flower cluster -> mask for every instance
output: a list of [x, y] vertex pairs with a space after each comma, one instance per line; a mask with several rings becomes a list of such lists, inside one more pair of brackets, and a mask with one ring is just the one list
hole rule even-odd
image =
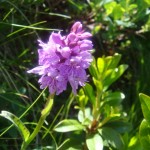
[[28, 71], [28, 73], [34, 73], [40, 75], [41, 77], [38, 82], [41, 84], [40, 88], [42, 88], [49, 87], [49, 91], [50, 93], [54, 93], [59, 94], [67, 88], [67, 84], [70, 83], [71, 87], [75, 95], [79, 85], [84, 86], [87, 79], [86, 71], [85, 71], [89, 66], [92, 60], [92, 56], [90, 52], [91, 52], [93, 46], [91, 41], [87, 39], [92, 36], [89, 32], [85, 32], [82, 28], [82, 24], [80, 22], [76, 22], [72, 27], [70, 32], [67, 36], [62, 36], [59, 31], [59, 33], [55, 33], [53, 32], [50, 36], [49, 40], [47, 43], [43, 43], [43, 42], [39, 40], [39, 46], [42, 48], [38, 49], [39, 59], [39, 65], [31, 70]]

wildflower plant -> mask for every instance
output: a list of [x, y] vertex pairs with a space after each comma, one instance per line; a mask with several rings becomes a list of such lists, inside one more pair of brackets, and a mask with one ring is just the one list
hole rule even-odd
[[67, 89], [67, 85], [69, 82], [75, 95], [79, 86], [84, 86], [87, 79], [87, 75], [85, 70], [89, 67], [93, 59], [91, 53], [93, 46], [92, 41], [87, 39], [91, 37], [91, 35], [89, 32], [85, 32], [82, 28], [82, 24], [80, 22], [76, 22], [72, 27], [70, 32], [67, 36], [62, 36], [60, 32], [51, 34], [47, 43], [43, 43], [40, 39], [39, 42], [39, 46], [42, 48], [38, 49], [39, 59], [39, 65], [31, 70], [28, 71], [28, 73], [33, 73], [37, 74], [41, 76], [38, 82], [41, 84], [40, 88], [44, 89], [44, 88], [48, 87], [49, 89], [50, 95], [47, 100], [45, 107], [41, 112], [41, 116], [37, 125], [33, 132], [31, 134], [25, 126], [20, 120], [19, 118], [12, 114], [6, 111], [1, 111], [1, 116], [6, 118], [13, 122], [18, 128], [22, 135], [24, 141], [23, 142], [21, 149], [25, 150], [30, 143], [35, 137], [38, 133], [43, 125], [44, 122], [52, 107], [53, 103], [53, 98], [55, 94], [58, 95], [62, 92]]
[[[108, 149], [117, 150], [125, 150], [128, 146], [128, 141], [125, 133], [131, 130], [131, 126], [125, 112], [122, 111], [122, 100], [126, 97], [121, 91], [111, 90], [112, 84], [121, 77], [128, 67], [126, 64], [119, 64], [121, 57], [121, 55], [117, 53], [112, 56], [105, 57], [105, 56], [95, 59], [91, 54], [93, 47], [92, 41], [90, 39], [92, 35], [88, 32], [84, 31], [80, 22], [75, 22], [72, 27], [70, 33], [66, 35], [61, 35], [61, 32], [51, 34], [47, 43], [38, 40], [40, 48], [38, 50], [39, 59], [38, 66], [28, 71], [28, 73], [33, 73], [39, 75], [40, 77], [38, 81], [42, 90], [48, 88], [50, 94], [45, 105], [45, 108], [41, 111], [41, 115], [37, 124], [33, 131], [31, 133], [21, 120], [13, 114], [7, 111], [2, 111], [0, 116], [4, 117], [12, 122], [17, 127], [21, 134], [23, 139], [21, 150], [26, 150], [30, 144], [41, 130], [47, 117], [52, 109], [54, 96], [58, 95], [67, 89], [67, 85], [70, 84], [74, 97], [69, 97], [69, 105], [71, 105], [74, 100], [75, 104], [74, 109], [77, 109], [77, 114], [73, 116], [68, 117], [68, 115], [54, 126], [55, 120], [52, 125], [52, 129], [46, 131], [43, 137], [44, 137], [50, 132], [55, 144], [52, 149], [61, 150], [74, 149], [89, 150], [103, 150]], [[53, 133], [57, 134], [64, 133], [58, 140], [54, 138]], [[89, 69], [90, 77], [90, 81], [85, 70]], [[144, 123], [141, 124], [141, 132], [143, 128]], [[144, 102], [142, 102], [144, 108], [145, 107]], [[147, 113], [145, 117], [147, 120]], [[62, 142], [60, 144], [57, 140]], [[69, 111], [65, 114], [69, 113]], [[64, 137], [62, 141], [62, 137]]]
[[119, 65], [120, 58], [121, 60], [121, 55], [116, 53], [114, 56], [103, 57], [96, 60], [94, 59], [89, 69], [90, 73], [92, 76], [93, 83], [91, 84], [87, 83], [82, 89], [80, 89], [78, 94], [76, 98], [77, 104], [75, 107], [78, 111], [77, 119], [65, 119], [61, 121], [54, 127], [54, 131], [66, 133], [67, 132], [72, 133], [70, 138], [66, 139], [63, 143], [58, 149], [64, 150], [73, 147], [73, 149], [99, 150], [101, 150], [109, 148], [121, 150], [125, 149], [124, 133], [130, 131], [131, 127], [130, 123], [128, 123], [128, 119], [121, 109], [121, 103], [125, 96], [122, 92], [118, 91], [113, 91], [109, 89], [112, 84], [124, 73], [128, 66], [124, 64]]

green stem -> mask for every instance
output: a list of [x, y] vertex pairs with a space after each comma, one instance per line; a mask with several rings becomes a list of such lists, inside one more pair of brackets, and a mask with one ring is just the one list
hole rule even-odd
[[21, 150], [26, 150], [27, 146], [29, 145], [39, 132], [41, 128], [42, 127], [45, 120], [49, 113], [51, 109], [53, 104], [53, 100], [54, 94], [52, 95], [50, 95], [47, 100], [47, 102], [44, 109], [42, 110], [40, 119], [39, 120], [36, 127], [33, 132], [29, 137], [26, 142], [25, 140], [23, 144], [23, 146], [22, 144]]
[[94, 105], [93, 108], [93, 116], [95, 120], [99, 120], [100, 112], [100, 101], [101, 93], [100, 95], [98, 91], [97, 93], [96, 100]]
[[102, 127], [103, 125], [107, 123], [110, 119], [110, 117], [105, 118], [100, 124], [99, 122], [98, 128]]

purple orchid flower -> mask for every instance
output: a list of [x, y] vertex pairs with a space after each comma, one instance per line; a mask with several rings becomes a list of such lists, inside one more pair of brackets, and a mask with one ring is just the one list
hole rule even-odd
[[52, 94], [56, 93], [58, 95], [65, 90], [66, 90], [68, 82], [71, 85], [73, 93], [76, 94], [76, 92], [79, 86], [84, 86], [87, 79], [86, 71], [85, 70], [89, 67], [92, 60], [91, 49], [92, 51], [93, 46], [92, 42], [88, 39], [92, 36], [89, 32], [85, 32], [82, 28], [82, 24], [79, 22], [77, 22], [72, 26], [71, 31], [68, 35], [64, 36], [61, 35], [60, 32], [51, 34], [48, 43], [43, 43], [40, 39], [39, 42], [39, 46], [42, 48], [38, 49], [39, 61], [39, 65], [31, 70], [28, 71], [28, 73], [32, 73], [37, 74], [41, 76], [38, 82], [41, 84], [40, 88], [44, 88], [47, 87], [49, 88], [49, 92]]

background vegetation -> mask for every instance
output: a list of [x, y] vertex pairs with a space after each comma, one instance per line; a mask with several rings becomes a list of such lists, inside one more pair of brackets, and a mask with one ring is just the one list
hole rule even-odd
[[[27, 74], [26, 70], [33, 68], [37, 63], [37, 50], [38, 46], [37, 41], [39, 38], [46, 42], [51, 32], [61, 30], [65, 34], [75, 21], [81, 21], [84, 25], [85, 28], [93, 34], [92, 40], [94, 44], [94, 54], [95, 58], [103, 56], [111, 56], [117, 53], [122, 54], [122, 58], [120, 63], [128, 64], [129, 67], [122, 77], [110, 87], [113, 90], [118, 90], [124, 93], [125, 97], [124, 101], [122, 103], [122, 112], [126, 113], [128, 120], [131, 124], [132, 128], [128, 134], [130, 140], [127, 141], [128, 145], [132, 144], [129, 149], [138, 150], [138, 137], [136, 137], [140, 122], [143, 118], [139, 98], [139, 91], [150, 95], [150, 78], [149, 74], [150, 56], [150, 16], [149, 14], [150, 0], [78, 0], [12, 0], [0, 0], [0, 66], [0, 110], [7, 110], [19, 117], [27, 110], [22, 119], [31, 131], [34, 127], [36, 122], [39, 117], [41, 109], [44, 107], [44, 100], [47, 95], [47, 91], [43, 92], [41, 97], [37, 98], [41, 92], [41, 91], [37, 82], [38, 78], [37, 76]], [[67, 91], [55, 98], [55, 102], [52, 113], [50, 115], [47, 120], [47, 124], [50, 124], [49, 130], [53, 125], [67, 116], [69, 111], [69, 116], [70, 118], [77, 112], [74, 108], [76, 101], [69, 105], [67, 99], [69, 97], [70, 91], [69, 87]], [[21, 140], [17, 130], [13, 126], [11, 129], [7, 130], [11, 123], [0, 117], [0, 149], [20, 149]], [[51, 146], [54, 145], [52, 138], [45, 137], [42, 141], [39, 134], [35, 141], [36, 146], [31, 144], [31, 147]], [[53, 133], [57, 142], [61, 145], [63, 136], [57, 133]], [[28, 109], [37, 100], [34, 106]]]

